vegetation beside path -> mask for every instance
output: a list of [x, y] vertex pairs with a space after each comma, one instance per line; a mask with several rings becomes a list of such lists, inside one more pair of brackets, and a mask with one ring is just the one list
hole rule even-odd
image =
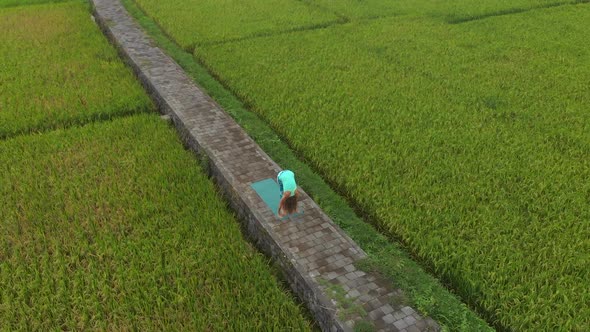
[[142, 112], [153, 111], [154, 107], [129, 68], [124, 65], [90, 17], [87, 4], [78, 1], [55, 4], [48, 4], [0, 9], [0, 56], [1, 60], [0, 81], [3, 91], [0, 95], [0, 138], [58, 128]]
[[88, 329], [117, 330], [307, 330], [309, 326], [301, 310], [272, 274], [266, 258], [244, 240], [238, 223], [193, 155], [183, 148], [174, 130], [156, 115], [140, 115], [32, 136], [20, 136], [0, 143], [0, 193], [3, 198], [0, 205], [0, 316], [3, 327], [12, 330]]
[[201, 0], [197, 3], [182, 1], [156, 1], [148, 0], [137, 3], [147, 11], [160, 13], [155, 20], [171, 34], [175, 36], [175, 40], [186, 49], [193, 49], [203, 44], [213, 44], [231, 40], [238, 40], [263, 35], [318, 28], [342, 21], [339, 17], [331, 13], [296, 0], [228, 0], [224, 1], [212, 0]]

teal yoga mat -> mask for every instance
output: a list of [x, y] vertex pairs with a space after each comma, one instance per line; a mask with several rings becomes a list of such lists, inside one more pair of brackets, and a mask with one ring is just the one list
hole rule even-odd
[[[251, 186], [261, 198], [268, 207], [272, 210], [273, 214], [278, 215], [278, 207], [280, 200], [280, 192], [278, 184], [274, 179], [269, 179], [271, 178], [252, 183]], [[299, 216], [303, 214], [303, 210], [301, 206], [298, 206], [298, 210], [296, 213], [288, 215], [282, 218], [283, 220], [290, 217], [294, 217]]]

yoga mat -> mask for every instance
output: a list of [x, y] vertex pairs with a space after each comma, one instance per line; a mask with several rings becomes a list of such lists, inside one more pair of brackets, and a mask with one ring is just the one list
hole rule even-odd
[[[271, 210], [274, 214], [278, 216], [278, 207], [280, 200], [280, 192], [278, 183], [273, 179], [268, 178], [257, 182], [252, 183], [251, 186], [261, 198], [264, 202]], [[298, 216], [303, 214], [303, 210], [301, 206], [298, 206], [298, 211], [294, 213], [281, 218], [281, 220], [287, 219], [289, 217], [293, 217]]]

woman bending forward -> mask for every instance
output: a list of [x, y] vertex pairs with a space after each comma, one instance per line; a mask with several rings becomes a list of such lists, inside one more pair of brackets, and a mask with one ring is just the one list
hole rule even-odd
[[284, 170], [279, 172], [277, 177], [277, 181], [279, 185], [281, 199], [279, 203], [278, 213], [279, 217], [283, 217], [289, 214], [292, 214], [297, 211], [297, 206], [299, 194], [298, 192], [294, 174], [291, 170]]

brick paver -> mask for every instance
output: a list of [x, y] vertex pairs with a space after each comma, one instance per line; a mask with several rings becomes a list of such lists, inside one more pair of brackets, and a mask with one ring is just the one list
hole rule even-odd
[[438, 331], [440, 326], [431, 319], [422, 317], [412, 308], [396, 302], [401, 298], [401, 290], [391, 288], [387, 282], [377, 276], [357, 269], [353, 263], [366, 256], [362, 249], [355, 243], [303, 192], [301, 200], [305, 213], [294, 220], [280, 221], [261, 200], [249, 184], [267, 178], [274, 178], [281, 169], [241, 128], [236, 122], [205, 94], [201, 91], [176, 63], [157, 48], [130, 17], [118, 0], [93, 0], [97, 22], [118, 48], [125, 60], [132, 66], [163, 112], [170, 116], [187, 146], [208, 158], [211, 173], [243, 221], [245, 228], [261, 250], [272, 257], [282, 267], [285, 277], [293, 289], [311, 310], [324, 331], [350, 331], [358, 321], [363, 320], [373, 325], [376, 331]]

